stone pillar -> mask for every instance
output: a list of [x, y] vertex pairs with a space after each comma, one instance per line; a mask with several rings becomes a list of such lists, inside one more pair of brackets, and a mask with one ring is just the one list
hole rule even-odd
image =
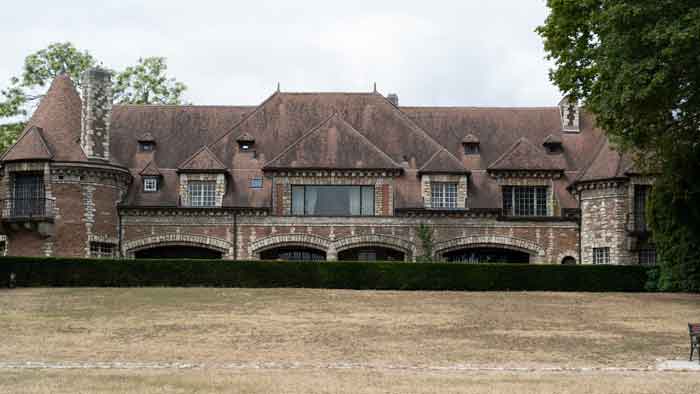
[[82, 77], [83, 90], [82, 105], [82, 112], [81, 135], [80, 142], [83, 150], [88, 159], [94, 159], [109, 160], [110, 126], [112, 107], [112, 96], [111, 75], [110, 71], [99, 68], [93, 68], [86, 71]]

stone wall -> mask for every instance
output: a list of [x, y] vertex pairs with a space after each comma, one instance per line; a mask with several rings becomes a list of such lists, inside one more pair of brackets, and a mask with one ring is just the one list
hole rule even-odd
[[110, 144], [110, 135], [109, 131], [110, 127], [112, 108], [112, 96], [111, 75], [109, 71], [95, 68], [86, 71], [83, 75], [82, 121], [80, 142], [85, 155], [90, 159], [94, 159], [109, 160]]
[[610, 248], [610, 264], [634, 264], [637, 260], [636, 254], [630, 251], [630, 241], [627, 230], [627, 218], [630, 211], [629, 183], [620, 181], [612, 181], [587, 184], [580, 191], [581, 206], [582, 258], [583, 264], [593, 264], [593, 248]]

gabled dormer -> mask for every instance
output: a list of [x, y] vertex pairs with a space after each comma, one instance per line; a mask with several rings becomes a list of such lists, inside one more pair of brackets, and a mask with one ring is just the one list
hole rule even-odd
[[562, 99], [558, 104], [562, 126], [562, 131], [576, 133], [580, 132], [580, 109], [577, 102], [572, 100], [567, 96]]
[[151, 160], [139, 173], [142, 179], [142, 188], [143, 192], [150, 193], [157, 192], [160, 190], [162, 181], [162, 174], [155, 163]]
[[248, 133], [244, 133], [236, 138], [237, 145], [238, 143], [239, 152], [255, 152], [255, 138]]
[[462, 144], [464, 151], [464, 155], [476, 155], [480, 154], [480, 142], [479, 138], [472, 134], [466, 134], [462, 140]]
[[548, 153], [553, 154], [563, 153], [563, 142], [561, 136], [558, 134], [549, 134], [543, 141], [543, 145]]
[[425, 208], [432, 209], [465, 209], [467, 206], [467, 188], [469, 171], [465, 168], [459, 160], [446, 149], [442, 148], [435, 153], [417, 172], [420, 177], [422, 195]]
[[208, 147], [203, 147], [182, 163], [178, 168], [180, 204], [185, 207], [222, 207], [226, 187], [226, 176], [227, 168]]
[[156, 140], [150, 132], [145, 132], [138, 136], [137, 140], [138, 146], [138, 152], [154, 152], [156, 149]]

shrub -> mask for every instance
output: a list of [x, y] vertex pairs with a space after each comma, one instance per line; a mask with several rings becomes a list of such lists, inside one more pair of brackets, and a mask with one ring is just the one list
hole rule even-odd
[[251, 287], [289, 287], [406, 290], [465, 290], [482, 291], [486, 290], [541, 291], [644, 291], [648, 279], [646, 266], [581, 266], [494, 264], [369, 262], [287, 262], [265, 261], [191, 260], [111, 260], [97, 259], [0, 257], [0, 287], [8, 287], [11, 272], [16, 274], [15, 286], [126, 287], [164, 286]]

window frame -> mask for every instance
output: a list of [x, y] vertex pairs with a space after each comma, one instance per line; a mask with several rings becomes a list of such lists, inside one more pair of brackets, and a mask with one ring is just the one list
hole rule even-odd
[[480, 154], [480, 144], [478, 143], [464, 143], [463, 146], [463, 150], [465, 155], [476, 155]]
[[[291, 199], [290, 214], [293, 216], [309, 216], [328, 217], [332, 216], [345, 217], [367, 217], [376, 216], [376, 189], [375, 185], [349, 185], [315, 184], [293, 184], [291, 187]], [[327, 215], [311, 213], [308, 213], [307, 200], [307, 187], [317, 187], [321, 188], [325, 187], [358, 188], [360, 191], [360, 205], [359, 214], [354, 214], [350, 213], [346, 215]], [[301, 212], [295, 209], [294, 200], [295, 190], [300, 188], [303, 189], [301, 199]], [[371, 207], [371, 213], [364, 214], [365, 208], [370, 208], [369, 206], [365, 206], [365, 190], [368, 190], [371, 189], [372, 202]]]
[[651, 190], [651, 185], [641, 184], [635, 184], [633, 192], [633, 205], [634, 227], [634, 231], [642, 233], [648, 232], [648, 225], [646, 221], [646, 209], [648, 205], [649, 197]]
[[216, 207], [216, 181], [211, 180], [192, 180], [187, 183], [188, 201], [188, 207], [205, 208], [209, 208]]
[[592, 263], [595, 265], [603, 265], [610, 264], [610, 247], [593, 247], [592, 250]]
[[251, 189], [262, 189], [263, 187], [264, 181], [262, 177], [254, 177], [250, 179], [250, 183], [249, 185]]
[[90, 241], [90, 257], [100, 259], [109, 258], [113, 258], [117, 257], [116, 250], [117, 252], [117, 244], [110, 242], [94, 241]]
[[[431, 208], [444, 209], [457, 209], [459, 205], [458, 202], [458, 182], [454, 182], [430, 181], [431, 203]], [[455, 190], [447, 190], [452, 188]]]
[[140, 153], [141, 152], [153, 152], [156, 150], [156, 146], [155, 142], [149, 141], [139, 141], [138, 144]]
[[502, 187], [502, 208], [504, 216], [517, 217], [546, 217], [550, 216], [549, 187], [540, 185], [506, 185]]
[[[159, 189], [159, 182], [160, 184], [158, 177], [154, 176], [147, 176], [143, 178], [143, 191], [147, 193], [157, 192]], [[154, 183], [153, 188], [149, 188], [148, 185], [151, 180]]]

